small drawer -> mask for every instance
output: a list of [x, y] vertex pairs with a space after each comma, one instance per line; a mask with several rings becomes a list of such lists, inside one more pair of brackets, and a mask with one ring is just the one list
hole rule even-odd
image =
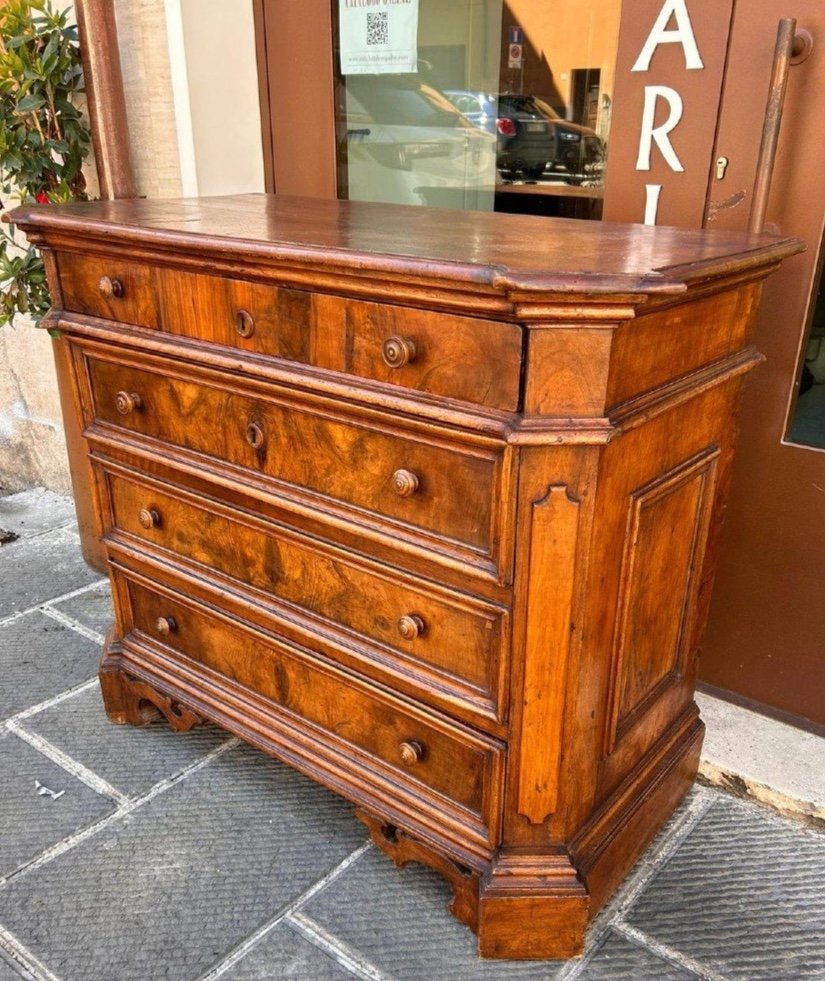
[[314, 299], [317, 364], [321, 366], [401, 387], [513, 412], [518, 408], [523, 334], [517, 325], [317, 294]]
[[106, 258], [65, 252], [58, 255], [60, 283], [65, 310], [149, 328], [160, 327], [153, 267], [123, 258]]
[[156, 371], [146, 367], [112, 362], [96, 357], [87, 359], [96, 420], [223, 461], [245, 471], [276, 480], [283, 494], [308, 498], [320, 512], [345, 506], [350, 519], [363, 522], [401, 537], [428, 535], [439, 548], [451, 543], [496, 564], [503, 500], [504, 446], [497, 444], [468, 446], [453, 440], [401, 433], [377, 422], [350, 422], [325, 406], [323, 413], [282, 398], [251, 396], [219, 387], [218, 375], [208, 383], [165, 373], [158, 361]]
[[280, 714], [305, 727], [341, 757], [348, 769], [351, 762], [392, 774], [391, 779], [400, 789], [420, 794], [423, 788], [473, 823], [490, 841], [496, 824], [495, 799], [503, 756], [503, 745], [492, 739], [376, 688], [322, 662], [310, 653], [226, 618], [163, 587], [124, 579], [118, 572], [118, 595], [127, 592], [132, 631], [138, 640], [143, 636], [191, 662], [202, 665], [263, 698]]
[[380, 678], [394, 680], [400, 672], [415, 681], [414, 691], [431, 701], [433, 685], [488, 715], [498, 706], [508, 614], [502, 608], [428, 584], [325, 543], [304, 537], [287, 528], [239, 513], [223, 505], [140, 478], [109, 472], [105, 473], [115, 528], [156, 548], [163, 549], [267, 593], [267, 606], [273, 606], [293, 623], [297, 613], [305, 628], [337, 633], [346, 655], [338, 658]]

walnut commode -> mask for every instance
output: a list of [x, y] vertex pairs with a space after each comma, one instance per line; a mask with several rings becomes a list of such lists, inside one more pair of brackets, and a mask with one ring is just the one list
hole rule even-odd
[[581, 952], [585, 928], [688, 789], [696, 770], [703, 729], [693, 698], [696, 654], [706, 615], [735, 432], [735, 412], [744, 376], [761, 358], [748, 342], [764, 277], [800, 244], [778, 238], [249, 195], [178, 202], [120, 201], [18, 209], [11, 217], [44, 250], [54, 305], [44, 325], [60, 331], [71, 357], [67, 427], [81, 427], [88, 453], [74, 468], [78, 488], [89, 478], [113, 587], [117, 620], [100, 665], [103, 696], [112, 721], [139, 725], [159, 710], [180, 730], [209, 719], [353, 801], [377, 845], [400, 863], [422, 860], [454, 886], [453, 913], [477, 932], [483, 956], [522, 958], [567, 957]]

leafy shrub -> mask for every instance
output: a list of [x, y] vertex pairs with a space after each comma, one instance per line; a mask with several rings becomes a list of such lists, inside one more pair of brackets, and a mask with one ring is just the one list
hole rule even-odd
[[[77, 102], [85, 88], [76, 26], [69, 24], [66, 13], [55, 11], [50, 0], [6, 0], [0, 4], [0, 193], [26, 202], [57, 203], [86, 198], [82, 166], [90, 148], [90, 136]], [[43, 262], [35, 247], [24, 248], [16, 244], [12, 225], [9, 232], [0, 228], [0, 326], [13, 322], [16, 313], [29, 313], [37, 322], [47, 311], [50, 303]]]

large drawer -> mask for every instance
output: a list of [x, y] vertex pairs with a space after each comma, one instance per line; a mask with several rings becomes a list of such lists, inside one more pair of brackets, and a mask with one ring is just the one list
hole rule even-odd
[[58, 258], [65, 309], [251, 352], [290, 360], [434, 395], [511, 411], [518, 409], [523, 334], [517, 325], [316, 293], [243, 280], [191, 272], [117, 258], [61, 253]]
[[391, 536], [429, 539], [429, 548], [467, 552], [497, 567], [504, 534], [502, 525], [509, 494], [504, 446], [493, 442], [468, 444], [417, 430], [398, 431], [376, 418], [351, 420], [335, 403], [316, 408], [266, 390], [251, 395], [220, 375], [192, 378], [183, 366], [158, 360], [127, 362], [123, 353], [119, 363], [96, 356], [87, 359], [94, 420], [200, 454], [233, 467], [241, 480], [245, 472], [272, 479], [284, 495], [300, 495], [321, 511], [335, 509], [353, 521], [379, 525]]
[[338, 659], [393, 684], [406, 679], [408, 688], [424, 700], [460, 703], [488, 717], [499, 718], [509, 617], [506, 609], [404, 574], [392, 568], [276, 524], [110, 464], [103, 471], [115, 536], [133, 540], [174, 560], [180, 556], [199, 567], [217, 571], [262, 593], [253, 600], [256, 615], [273, 616], [317, 635], [331, 636], [337, 641]]
[[499, 794], [504, 745], [320, 662], [308, 651], [282, 643], [151, 581], [139, 582], [115, 572], [118, 602], [128, 604], [128, 610], [121, 610], [127, 632], [124, 641], [151, 642], [173, 655], [203, 666], [267, 700], [273, 711], [307, 728], [350, 764], [389, 773], [401, 794], [429, 795], [438, 808], [451, 810], [473, 836], [493, 845], [497, 831]]

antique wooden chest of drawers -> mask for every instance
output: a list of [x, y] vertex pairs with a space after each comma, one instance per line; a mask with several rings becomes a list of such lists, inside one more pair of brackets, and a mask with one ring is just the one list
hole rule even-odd
[[352, 800], [376, 843], [400, 863], [420, 860], [438, 869], [454, 887], [453, 912], [477, 932], [482, 955], [525, 958], [572, 956], [581, 950], [585, 927], [686, 792], [695, 773], [703, 730], [693, 699], [696, 656], [708, 602], [743, 377], [761, 358], [748, 343], [763, 280], [799, 243], [782, 239], [249, 195], [179, 202], [110, 202], [17, 210], [12, 217], [45, 252], [54, 305], [44, 324], [59, 332], [70, 359], [66, 425], [80, 427], [86, 455], [75, 461], [77, 488], [88, 486], [114, 590], [116, 619], [100, 665], [103, 696], [112, 721], [139, 725], [159, 710], [179, 729], [210, 719]]

